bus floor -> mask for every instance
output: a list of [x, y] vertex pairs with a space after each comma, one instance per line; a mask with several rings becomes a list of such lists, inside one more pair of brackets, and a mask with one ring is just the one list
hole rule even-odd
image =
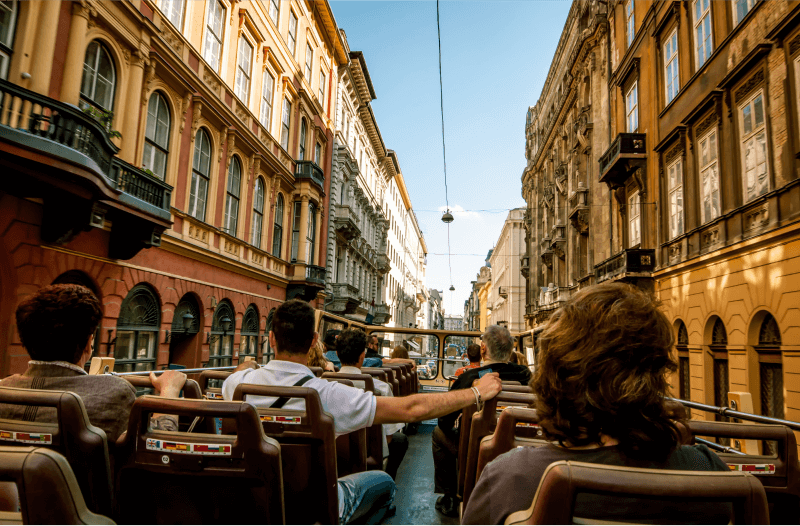
[[396, 514], [384, 522], [384, 524], [443, 525], [455, 525], [459, 524], [458, 518], [451, 518], [440, 515], [435, 509], [435, 503], [439, 495], [433, 493], [434, 489], [434, 468], [431, 445], [431, 436], [434, 425], [420, 423], [417, 434], [408, 435], [409, 448], [397, 474], [397, 491], [395, 499]]

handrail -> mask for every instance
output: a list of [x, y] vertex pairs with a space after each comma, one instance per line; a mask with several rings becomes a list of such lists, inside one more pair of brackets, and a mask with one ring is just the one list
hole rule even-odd
[[731, 409], [726, 407], [720, 407], [703, 404], [697, 402], [689, 401], [673, 398], [667, 398], [667, 400], [678, 402], [687, 407], [715, 413], [723, 416], [760, 423], [769, 424], [783, 425], [797, 431], [800, 431], [800, 423], [792, 421], [737, 411]]
[[740, 455], [748, 455], [745, 453], [730, 447], [718, 444], [714, 442], [694, 436], [694, 442], [705, 445], [711, 449], [722, 452]]
[[[238, 366], [225, 366], [221, 367], [208, 367], [204, 368], [182, 369], [173, 369], [179, 372], [186, 373], [200, 373], [204, 371], [211, 371], [218, 370], [222, 371], [233, 370]], [[104, 373], [109, 375], [118, 376], [149, 375], [151, 371], [156, 374], [160, 374], [171, 369], [164, 369], [166, 370], [144, 371], [124, 372], [120, 373], [112, 372]]]

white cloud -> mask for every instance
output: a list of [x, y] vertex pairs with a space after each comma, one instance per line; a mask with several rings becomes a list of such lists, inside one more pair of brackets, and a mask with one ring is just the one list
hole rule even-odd
[[[450, 206], [450, 210], [454, 217], [458, 217], [476, 219], [482, 218], [478, 212], [470, 211], [465, 210], [462, 206], [458, 205]], [[443, 213], [447, 210], [448, 206], [439, 206], [439, 211]]]

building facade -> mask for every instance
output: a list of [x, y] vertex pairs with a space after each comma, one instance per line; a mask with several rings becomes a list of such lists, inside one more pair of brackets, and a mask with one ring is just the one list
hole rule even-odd
[[507, 328], [514, 334], [525, 330], [526, 283], [520, 269], [521, 257], [525, 252], [524, 208], [518, 208], [510, 211], [504, 223], [499, 237], [489, 259], [492, 272], [492, 286], [489, 291], [488, 301], [491, 306], [491, 314], [488, 321], [488, 325], [501, 325]]
[[0, 186], [2, 233], [0, 259], [2, 375], [25, 370], [27, 360], [12, 319], [18, 301], [49, 283], [82, 283], [95, 291], [104, 306], [104, 317], [95, 339], [95, 355], [114, 355], [118, 370], [151, 369], [171, 363], [189, 366], [232, 364], [244, 356], [262, 357], [268, 353], [266, 338], [271, 311], [287, 298], [300, 297], [320, 306], [324, 281], [334, 110], [339, 68], [349, 60], [328, 2], [142, 0], [135, 2], [12, 1], [3, 3], [0, 81], [4, 93], [0, 163], [10, 174]]

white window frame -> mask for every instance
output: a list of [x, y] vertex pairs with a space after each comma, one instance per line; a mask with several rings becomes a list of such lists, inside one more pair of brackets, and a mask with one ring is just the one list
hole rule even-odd
[[[202, 57], [212, 68], [215, 72], [219, 72], [220, 65], [222, 56], [227, 8], [220, 0], [213, 0], [208, 3], [209, 8], [207, 9], [204, 33]], [[218, 36], [211, 27], [212, 18], [216, 13], [215, 5], [221, 9], [220, 24], [220, 33]], [[210, 47], [215, 41], [218, 47], [215, 63], [214, 56], [210, 54]], [[214, 39], [212, 42], [210, 38]]]
[[[262, 249], [263, 241], [263, 224], [265, 197], [265, 185], [263, 180], [261, 177], [257, 177], [254, 186], [252, 232], [252, 237], [251, 244], [259, 249]], [[260, 188], [260, 195], [259, 192], [259, 186]]]
[[269, 6], [268, 11], [269, 17], [277, 29], [279, 24], [280, 8], [280, 0], [269, 0]]
[[262, 92], [260, 114], [260, 123], [266, 128], [268, 132], [271, 132], [271, 123], [275, 80], [273, 76], [269, 70], [265, 68], [262, 78]]
[[633, 0], [627, 0], [624, 6], [625, 13], [626, 41], [626, 49], [631, 46], [635, 37], [635, 9]]
[[[201, 221], [205, 221], [208, 195], [208, 189], [210, 185], [211, 158], [212, 154], [212, 146], [208, 132], [202, 128], [197, 131], [195, 138], [190, 195], [189, 208], [188, 213], [193, 217]], [[202, 138], [205, 139], [208, 150], [204, 151]], [[203, 170], [203, 156], [207, 156], [205, 170]]]
[[636, 133], [638, 130], [638, 80], [633, 83], [631, 87], [627, 92], [625, 98], [626, 122], [626, 131], [629, 133]]
[[[770, 191], [770, 182], [768, 136], [768, 132], [766, 124], [766, 99], [763, 89], [759, 89], [738, 107], [738, 115], [740, 130], [740, 142], [739, 146], [741, 159], [743, 194], [743, 202], [748, 202]], [[756, 156], [756, 162], [758, 162], [758, 144], [757, 137], [763, 133], [763, 159], [765, 184], [759, 193], [758, 188], [758, 183], [753, 181], [756, 189], [754, 193], [748, 193], [747, 157], [748, 153], [746, 144], [753, 139], [755, 146], [752, 150], [752, 154]], [[745, 132], [744, 123], [744, 110], [752, 106], [752, 124], [750, 132]], [[756, 125], [756, 102], [760, 97], [762, 112], [762, 121], [760, 125]], [[753, 170], [757, 170], [758, 164]]]
[[181, 33], [183, 33], [183, 29], [186, 7], [186, 0], [159, 0], [159, 8], [169, 22]]
[[[249, 40], [243, 31], [238, 40], [237, 50], [236, 73], [234, 91], [237, 97], [248, 106], [253, 64], [253, 55], [255, 47]], [[243, 51], [246, 56], [246, 54], [249, 48], [249, 58], [243, 55]]]
[[667, 183], [669, 226], [669, 239], [673, 239], [678, 236], [684, 233], [684, 212], [683, 189], [683, 159], [679, 154], [676, 160], [667, 166]]
[[171, 133], [171, 118], [170, 109], [165, 96], [158, 91], [154, 91], [150, 96], [147, 107], [145, 133], [145, 141], [143, 150], [142, 167], [149, 170], [161, 180], [165, 180], [168, 168], [169, 150], [169, 142]]
[[[695, 41], [695, 51], [696, 69], [699, 70], [709, 58], [714, 50], [713, 31], [712, 27], [711, 8], [711, 0], [694, 0], [692, 10], [694, 21], [694, 30], [693, 37]], [[703, 6], [705, 1], [705, 8]]]
[[631, 248], [641, 244], [641, 208], [640, 193], [638, 189], [628, 197], [628, 227], [629, 241], [628, 246]]
[[314, 50], [310, 42], [307, 42], [305, 61], [304, 73], [309, 84], [309, 86], [312, 82], [313, 63]]
[[19, 9], [17, 0], [13, 0], [10, 5], [10, 9], [7, 9], [8, 5], [7, 3], [0, 4], [8, 17], [7, 33], [4, 40], [0, 40], [0, 78], [7, 80], [8, 70], [13, 52], [13, 43], [18, 12]]
[[292, 102], [286, 97], [284, 97], [283, 102], [281, 118], [281, 145], [288, 153], [291, 128], [291, 118]]
[[287, 43], [290, 49], [292, 57], [295, 58], [296, 56], [297, 31], [299, 22], [298, 18], [294, 11], [290, 9], [289, 21], [287, 35]]
[[[698, 140], [698, 156], [700, 167], [700, 187], [701, 199], [700, 203], [701, 213], [701, 223], [703, 224], [716, 218], [721, 214], [719, 166], [718, 151], [718, 134], [716, 125]], [[709, 207], [710, 213], [706, 212], [705, 204], [708, 199], [711, 203]], [[716, 194], [716, 210], [713, 205], [714, 201], [714, 194]], [[708, 155], [704, 157], [704, 149], [707, 149]], [[704, 183], [709, 182], [708, 186]]]
[[327, 76], [325, 73], [324, 68], [320, 68], [318, 101], [319, 100], [320, 104], [324, 110], [325, 100], [325, 89], [327, 81]]
[[[747, 15], [753, 8], [759, 0], [736, 0], [732, 3], [734, 26], [738, 25]], [[743, 5], [746, 9], [746, 10], [740, 18], [738, 15], [738, 9], [737, 9], [739, 5]]]
[[663, 47], [665, 75], [665, 96], [666, 104], [669, 104], [677, 95], [680, 89], [679, 63], [678, 54], [678, 38], [677, 29], [676, 27], [667, 39]]
[[[236, 156], [231, 159], [230, 165], [227, 171], [226, 186], [226, 198], [224, 220], [223, 230], [230, 236], [237, 237], [239, 211], [241, 200], [241, 193], [242, 177], [245, 171], [243, 166]], [[233, 181], [234, 167], [238, 167], [238, 184], [232, 184]]]

